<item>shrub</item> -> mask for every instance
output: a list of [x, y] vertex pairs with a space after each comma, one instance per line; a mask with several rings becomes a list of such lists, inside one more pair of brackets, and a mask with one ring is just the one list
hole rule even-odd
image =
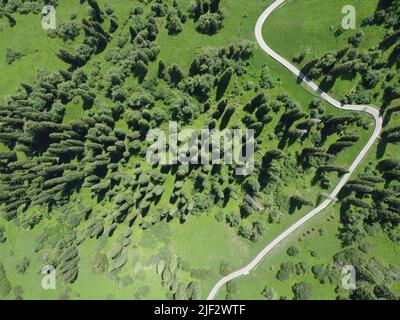
[[372, 89], [373, 88], [377, 85], [381, 78], [381, 72], [378, 70], [376, 70], [368, 69], [366, 73], [364, 74], [362, 79], [364, 87], [368, 89]]
[[223, 15], [219, 13], [207, 13], [209, 14], [202, 15], [199, 20], [197, 25], [196, 28], [197, 31], [204, 34], [213, 35], [217, 33], [222, 27]]
[[16, 269], [17, 273], [24, 274], [28, 268], [30, 264], [30, 259], [29, 259], [26, 257], [24, 257], [21, 262], [16, 265]]
[[300, 251], [298, 247], [294, 246], [292, 246], [288, 248], [287, 253], [290, 256], [294, 256], [298, 255]]
[[65, 42], [71, 40], [71, 41], [75, 39], [79, 34], [79, 26], [74, 22], [63, 22], [59, 25], [58, 30], [58, 36]]
[[22, 54], [13, 50], [9, 48], [7, 49], [6, 58], [6, 63], [11, 65], [11, 64], [17, 60], [19, 60], [22, 56]]
[[183, 31], [183, 27], [180, 18], [176, 9], [173, 8], [168, 14], [167, 17], [167, 22], [166, 27], [170, 35], [176, 35]]
[[107, 270], [108, 266], [108, 261], [106, 255], [99, 252], [92, 258], [92, 269], [93, 273], [103, 273]]
[[292, 290], [294, 294], [294, 299], [297, 300], [308, 300], [312, 297], [313, 293], [313, 288], [311, 284], [304, 282], [298, 282], [300, 283], [296, 283], [292, 288]]
[[365, 33], [362, 31], [360, 31], [350, 37], [347, 41], [355, 47], [358, 47], [365, 38]]
[[257, 178], [256, 178], [252, 176], [247, 179], [246, 180], [243, 185], [244, 190], [251, 194], [254, 194], [260, 191], [260, 184]]
[[3, 264], [0, 261], [0, 297], [4, 297], [8, 295], [10, 292], [12, 288], [11, 289], [11, 285], [6, 276], [6, 272], [5, 272]]
[[171, 84], [176, 85], [183, 79], [183, 72], [179, 65], [173, 64], [168, 70], [168, 72], [170, 79]]
[[294, 56], [292, 60], [296, 63], [299, 64], [303, 62], [307, 54], [308, 53], [304, 51]]
[[291, 275], [296, 272], [296, 268], [294, 264], [290, 262], [286, 262], [282, 263], [276, 275], [276, 278], [281, 281], [284, 281], [290, 279]]
[[336, 283], [337, 280], [338, 282], [339, 275], [338, 270], [334, 267], [330, 265], [316, 265], [311, 268], [312, 273], [313, 273], [315, 278], [322, 284], [324, 284], [331, 283], [329, 284]]
[[220, 274], [223, 276], [225, 276], [229, 274], [229, 263], [225, 261], [222, 261], [220, 265]]

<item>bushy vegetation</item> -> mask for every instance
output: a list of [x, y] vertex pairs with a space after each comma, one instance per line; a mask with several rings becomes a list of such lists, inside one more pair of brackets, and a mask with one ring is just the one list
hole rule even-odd
[[12, 288], [11, 285], [6, 276], [6, 271], [5, 273], [4, 267], [2, 263], [0, 263], [0, 297], [4, 297], [8, 295], [10, 292]]
[[304, 282], [300, 282], [295, 284], [294, 284], [292, 288], [294, 295], [295, 300], [308, 300], [312, 298], [313, 293], [313, 289], [311, 284]]
[[7, 238], [6, 239], [5, 231], [4, 227], [0, 226], [0, 243], [4, 243], [5, 242]]

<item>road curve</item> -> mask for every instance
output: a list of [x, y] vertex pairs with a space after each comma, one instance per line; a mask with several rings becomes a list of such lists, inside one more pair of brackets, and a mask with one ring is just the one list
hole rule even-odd
[[365, 112], [373, 116], [375, 121], [375, 128], [373, 133], [368, 142], [358, 155], [350, 167], [348, 173], [344, 175], [338, 184], [326, 200], [279, 235], [270, 243], [246, 266], [224, 277], [215, 284], [208, 296], [207, 300], [214, 299], [221, 287], [230, 281], [243, 275], [246, 275], [260, 263], [264, 257], [286, 238], [333, 202], [347, 182], [352, 174], [363, 159], [379, 136], [382, 128], [383, 121], [379, 111], [375, 107], [364, 105], [345, 105], [331, 97], [327, 93], [323, 92], [320, 88], [293, 65], [270, 48], [265, 41], [262, 34], [262, 29], [266, 20], [272, 12], [288, 0], [277, 0], [266, 9], [258, 19], [255, 29], [255, 34], [257, 41], [260, 46], [266, 53], [285, 67], [295, 75], [300, 78], [325, 101], [337, 108], [345, 110], [358, 111]]

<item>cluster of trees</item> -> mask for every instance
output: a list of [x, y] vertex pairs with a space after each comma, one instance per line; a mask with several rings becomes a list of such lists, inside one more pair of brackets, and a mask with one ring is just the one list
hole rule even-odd
[[313, 167], [317, 168], [323, 165], [327, 164], [327, 162], [333, 158], [332, 154], [325, 153], [323, 148], [315, 147], [305, 147], [300, 154], [298, 158], [298, 160], [305, 169], [307, 169]]
[[382, 142], [386, 144], [391, 143], [396, 143], [396, 144], [400, 142], [400, 127], [398, 126], [394, 127], [392, 127], [383, 131], [382, 134]]
[[[59, 200], [53, 193], [63, 194], [72, 187], [80, 184], [86, 176], [86, 186], [90, 186], [94, 194], [103, 194], [110, 190], [114, 184], [119, 182], [119, 173], [115, 171], [118, 167], [109, 162], [117, 162], [130, 155], [126, 149], [126, 137], [130, 146], [145, 135], [150, 126], [147, 120], [153, 115], [142, 110], [141, 119], [137, 119], [139, 126], [139, 135], [127, 135], [120, 130], [113, 130], [115, 122], [122, 110], [118, 104], [91, 116], [84, 117], [80, 120], [72, 121], [70, 125], [61, 125], [62, 118], [65, 108], [63, 104], [69, 102], [76, 95], [80, 95], [86, 106], [95, 99], [86, 83], [88, 78], [84, 72], [78, 71], [73, 74], [66, 71], [60, 71], [60, 75], [45, 72], [40, 75], [38, 85], [34, 87], [22, 85], [26, 92], [25, 96], [17, 98], [2, 109], [3, 116], [2, 120], [5, 124], [2, 128], [3, 132], [1, 136], [2, 141], [11, 147], [18, 143], [25, 151], [41, 154], [40, 166], [33, 161], [17, 161], [14, 153], [4, 154], [2, 162], [8, 174], [2, 176], [2, 181], [8, 181], [14, 175], [25, 176], [21, 173], [29, 169], [28, 182], [36, 179], [37, 183], [33, 185], [26, 200], [22, 200], [25, 179], [19, 179], [15, 181], [21, 185], [20, 189], [17, 184], [11, 185], [4, 189], [3, 197], [7, 198], [10, 190], [15, 196], [10, 198], [10, 206], [5, 207], [9, 218], [15, 217], [16, 209], [28, 201], [37, 204], [53, 203]], [[130, 100], [131, 105], [135, 108], [140, 108], [146, 100], [139, 96]], [[82, 160], [80, 167], [66, 163], [76, 157]], [[154, 112], [154, 118], [159, 124], [164, 116], [159, 112]], [[100, 180], [106, 176], [109, 169], [111, 171], [108, 177], [110, 181], [105, 183]], [[20, 125], [28, 118], [29, 120], [25, 129]], [[37, 100], [37, 96], [43, 97], [43, 102]], [[12, 135], [7, 133], [12, 130], [17, 133]], [[41, 110], [43, 112], [33, 111], [33, 108]], [[20, 103], [21, 99], [25, 99], [25, 104]], [[66, 84], [70, 92], [66, 93]], [[60, 97], [61, 102], [54, 101]], [[42, 182], [41, 176], [47, 180]], [[19, 200], [15, 201], [16, 196]]]
[[121, 252], [112, 260], [112, 264], [109, 267], [109, 273], [115, 274], [117, 272], [126, 264], [128, 260], [128, 256], [126, 253], [122, 252]]
[[400, 105], [395, 104], [390, 106], [385, 109], [385, 123], [387, 123], [389, 122], [392, 115], [397, 113], [400, 112]]
[[96, 220], [92, 220], [85, 230], [85, 231], [84, 235], [85, 239], [90, 237], [91, 238], [95, 238], [97, 239], [101, 237], [104, 233], [104, 221], [101, 219], [94, 219]]
[[[53, 196], [55, 191], [65, 196], [65, 191], [84, 182], [84, 187], [90, 187], [93, 195], [113, 197], [118, 189], [111, 190], [124, 179], [115, 163], [127, 161], [131, 153], [141, 152], [141, 142], [151, 125], [160, 124], [168, 118], [162, 111], [156, 112], [156, 98], [166, 103], [175, 104], [177, 113], [171, 116], [185, 123], [194, 120], [200, 112], [198, 111], [191, 117], [192, 111], [200, 105], [191, 101], [190, 96], [182, 100], [184, 105], [174, 102], [167, 96], [161, 96], [143, 91], [132, 96], [127, 100], [128, 110], [123, 114], [134, 132], [126, 135], [123, 131], [112, 129], [124, 110], [123, 106], [117, 103], [108, 110], [101, 108], [98, 112], [73, 122], [68, 126], [60, 124], [63, 113], [63, 103], [44, 103], [41, 108], [52, 112], [29, 115], [32, 122], [26, 128], [28, 135], [39, 152], [46, 150], [45, 155], [53, 157], [52, 161], [46, 167], [49, 173], [44, 173], [47, 181], [41, 184], [43, 189], [37, 196], [21, 203], [15, 202], [11, 203], [9, 218], [15, 217], [16, 209], [22, 204], [31, 202], [35, 204], [55, 203], [61, 199]], [[129, 221], [137, 221], [144, 228], [164, 217], [179, 217], [184, 222], [188, 213], [196, 211], [202, 202], [197, 202], [193, 205], [186, 194], [180, 191], [181, 185], [177, 186], [174, 196], [178, 205], [170, 211], [157, 213], [155, 219], [150, 219], [146, 222], [141, 222], [149, 207], [164, 193], [161, 185], [154, 184], [140, 185], [140, 194], [131, 200], [119, 202], [109, 230], [115, 230], [117, 224], [123, 222], [134, 207], [140, 208], [141, 212], [129, 215]], [[213, 77], [220, 74], [220, 87], [227, 87], [233, 72], [231, 66], [225, 63], [230, 60], [235, 61], [248, 58], [252, 51], [252, 43], [241, 43], [223, 49], [215, 53], [202, 54], [194, 60], [191, 70], [192, 78], [206, 76]], [[71, 101], [76, 93], [85, 101], [95, 101], [95, 97], [90, 97], [92, 92], [87, 85], [88, 77], [82, 70], [72, 73], [60, 70], [60, 74], [47, 74], [43, 77], [48, 84], [40, 84], [38, 88], [24, 85], [27, 96], [37, 91], [49, 93], [48, 101], [55, 101], [60, 95], [65, 102]], [[265, 116], [269, 114], [268, 98], [264, 93], [260, 93], [251, 100], [246, 108], [249, 114], [254, 113], [255, 119], [246, 122], [254, 128], [262, 127], [262, 123], [270, 122], [270, 118]], [[238, 233], [255, 242], [265, 231], [265, 224], [261, 221], [248, 224], [243, 224]], [[235, 194], [231, 187], [221, 188], [219, 183], [211, 183], [217, 201]], [[252, 177], [245, 182], [244, 189], [253, 194], [259, 192], [261, 187], [256, 178]], [[218, 118], [226, 114], [232, 114], [226, 100], [222, 99], [213, 115]], [[105, 231], [102, 223], [94, 223], [90, 232], [90, 237], [99, 237]], [[266, 153], [265, 161], [272, 165], [272, 160], [281, 158], [281, 151], [277, 150]], [[56, 164], [61, 158], [61, 162], [67, 162], [76, 156], [82, 160], [79, 166], [64, 163]], [[250, 215], [255, 211], [248, 205], [242, 205], [243, 218]], [[9, 165], [14, 170], [23, 170], [32, 169], [18, 163]], [[38, 118], [47, 120], [46, 126], [37, 126], [33, 120]], [[178, 74], [178, 78], [183, 77], [178, 68], [173, 66], [169, 70], [178, 70], [168, 74]], [[114, 74], [110, 79], [110, 83], [120, 83]], [[9, 155], [6, 162], [15, 162], [15, 155]], [[72, 90], [68, 96], [65, 87], [66, 81]], [[138, 173], [138, 181], [146, 181], [143, 174]], [[20, 122], [13, 121], [12, 126], [18, 125], [21, 130]], [[288, 108], [296, 104], [286, 101]], [[180, 91], [189, 89], [179, 86]], [[37, 176], [29, 175], [33, 181]], [[175, 87], [171, 87], [172, 91], [177, 92]], [[231, 224], [238, 225], [233, 219]], [[182, 83], [191, 83], [185, 79]], [[188, 91], [193, 95], [195, 90]], [[135, 184], [128, 184], [129, 188]]]
[[[78, 251], [77, 247], [80, 243], [76, 233], [73, 228], [76, 227], [70, 225], [65, 220], [56, 226], [45, 229], [41, 235], [37, 239], [35, 250], [37, 252], [45, 248], [47, 249], [47, 254], [43, 256], [44, 263], [55, 267], [57, 271], [57, 276], [67, 283], [73, 283], [77, 278], [79, 271], [79, 263], [80, 259], [78, 255]], [[24, 259], [19, 266], [24, 268], [29, 265], [28, 261]]]
[[80, 260], [78, 253], [78, 249], [70, 243], [69, 245], [64, 248], [60, 248], [59, 251], [57, 269], [59, 275], [60, 275], [61, 279], [68, 283], [73, 283], [76, 279], [78, 275], [79, 269], [78, 264]]
[[349, 36], [348, 42], [355, 47], [358, 47], [365, 39], [365, 34], [362, 30], [355, 33], [355, 34], [350, 37]]
[[170, 8], [166, 17], [167, 24], [166, 25], [167, 30], [170, 35], [174, 35], [178, 34], [183, 31], [183, 25], [187, 20], [187, 15], [182, 12], [178, 6], [177, 2], [175, 0], [172, 8]]
[[313, 273], [315, 278], [322, 284], [335, 284], [339, 283], [340, 277], [340, 271], [337, 267], [330, 265], [316, 265], [311, 268], [312, 273]]
[[30, 259], [26, 257], [24, 257], [21, 262], [16, 265], [16, 269], [17, 273], [24, 274], [26, 272], [30, 265]]
[[222, 27], [222, 25], [224, 18], [223, 12], [220, 9], [220, 0], [194, 0], [189, 9], [189, 13], [192, 18], [197, 22], [196, 29], [198, 31], [205, 34], [212, 35], [216, 34]]
[[394, 30], [398, 30], [400, 26], [400, 21], [398, 13], [398, 1], [394, 1], [384, 2], [380, 3], [377, 9], [373, 15], [364, 19], [363, 22], [364, 25], [384, 25], [388, 29], [393, 28]]
[[[108, 31], [105, 31], [102, 25], [105, 20], [105, 15], [99, 6], [96, 0], [88, 0], [89, 8], [88, 19], [82, 19], [82, 27], [85, 37], [82, 43], [71, 52], [65, 49], [60, 49], [57, 55], [60, 59], [69, 64], [74, 68], [81, 67], [87, 63], [92, 55], [100, 53], [104, 51], [111, 39], [110, 33], [115, 32], [118, 25], [116, 16], [112, 16], [110, 19], [111, 23]], [[64, 23], [58, 31], [59, 36], [64, 40], [73, 40], [79, 33], [79, 27], [76, 23], [72, 22], [70, 23]]]
[[275, 87], [275, 85], [273, 80], [271, 77], [269, 69], [266, 65], [264, 65], [261, 72], [259, 82], [260, 87], [264, 89], [271, 89]]
[[[284, 94], [278, 94], [275, 101], [271, 101], [264, 93], [260, 93], [243, 109], [248, 113], [242, 120], [246, 126], [256, 129], [256, 136], [262, 129], [264, 124], [271, 121], [271, 111], [277, 113], [284, 109], [282, 116], [275, 129], [275, 136], [270, 139], [281, 138], [278, 149], [266, 152], [261, 162], [256, 161], [256, 172], [252, 178], [244, 180], [243, 187], [247, 193], [254, 194], [265, 188], [278, 193], [277, 187], [282, 179], [286, 181], [294, 178], [290, 172], [301, 167], [306, 170], [314, 167], [316, 175], [313, 183], [319, 181], [324, 188], [328, 189], [331, 185], [329, 174], [336, 172], [339, 176], [348, 173], [347, 169], [332, 164], [335, 155], [344, 149], [350, 147], [360, 139], [356, 133], [341, 135], [342, 131], [346, 132], [348, 127], [354, 125], [360, 126], [360, 115], [336, 116], [327, 114], [320, 117], [319, 114], [323, 114], [323, 107], [320, 100], [316, 99], [311, 103], [309, 116], [303, 111], [301, 105], [295, 101], [291, 100]], [[296, 208], [300, 209], [303, 205], [314, 206], [314, 202], [307, 198], [294, 196], [290, 199], [286, 199], [286, 207], [277, 200], [278, 211], [289, 209], [292, 213]], [[296, 154], [297, 163], [292, 161], [283, 151], [286, 145], [298, 140], [304, 143], [311, 136], [313, 146], [306, 145], [301, 153]], [[337, 141], [327, 148], [322, 148], [328, 137], [335, 134], [339, 135]], [[247, 206], [242, 206], [241, 210], [247, 213], [241, 217], [246, 217], [252, 214], [252, 210], [247, 210]], [[283, 200], [281, 191], [275, 197]], [[253, 112], [256, 117], [252, 119]], [[235, 219], [231, 222], [235, 225]]]
[[297, 256], [300, 252], [299, 248], [296, 246], [292, 246], [287, 249], [287, 254], [290, 256]]
[[295, 263], [291, 262], [283, 262], [280, 266], [280, 268], [276, 274], [276, 278], [281, 281], [285, 281], [290, 279], [292, 275], [296, 275], [299, 276], [307, 274], [310, 272], [310, 267], [304, 262]]
[[107, 271], [108, 267], [108, 260], [106, 255], [102, 253], [98, 252], [93, 257], [91, 262], [92, 264], [92, 272], [95, 273], [103, 273]]
[[157, 266], [157, 272], [161, 277], [162, 281], [162, 285], [169, 288], [169, 296], [176, 300], [199, 300], [201, 296], [201, 288], [200, 284], [196, 281], [185, 283], [181, 281], [180, 276], [183, 267], [183, 263], [181, 258], [177, 256], [173, 255], [169, 259], [165, 260], [160, 260]]
[[297, 300], [310, 300], [312, 297], [314, 292], [311, 284], [306, 282], [298, 282], [293, 285], [292, 290], [294, 295], [294, 299]]
[[[251, 57], [254, 47], [253, 43], [242, 41], [240, 43], [226, 47], [220, 50], [212, 50], [205, 51], [198, 55], [192, 62], [188, 77], [186, 77], [184, 72], [179, 65], [173, 64], [167, 67], [161, 59], [159, 62], [158, 77], [168, 82], [173, 89], [180, 89], [174, 92], [174, 98], [160, 97], [166, 105], [172, 107], [172, 118], [183, 123], [189, 123], [196, 119], [201, 113], [210, 109], [212, 104], [211, 99], [211, 93], [216, 86], [218, 100], [222, 98], [230, 82], [234, 72], [232, 68], [236, 64], [241, 63]], [[224, 123], [228, 122], [234, 111], [232, 106], [227, 106], [226, 100], [221, 100], [217, 107], [217, 111], [213, 113], [213, 118], [211, 122], [215, 121], [224, 115]], [[194, 97], [198, 102], [192, 100]]]
[[222, 27], [223, 19], [224, 18], [222, 13], [209, 13], [211, 14], [206, 14], [201, 16], [199, 19], [196, 29], [198, 31], [205, 34], [212, 35], [216, 34]]
[[[2, 175], [1, 180], [4, 185], [3, 193], [6, 200], [6, 216], [11, 219], [15, 216], [16, 209], [25, 203], [44, 203], [58, 201], [54, 194], [71, 191], [77, 182], [82, 178], [76, 171], [76, 165], [67, 164], [72, 157], [82, 155], [85, 149], [82, 136], [80, 136], [79, 128], [72, 125], [68, 126], [61, 124], [63, 108], [57, 109], [58, 105], [51, 107], [59, 94], [57, 87], [62, 81], [62, 77], [55, 73], [41, 72], [36, 87], [25, 85], [25, 92], [15, 97], [1, 109], [2, 125], [0, 136], [0, 140], [12, 149], [16, 148], [31, 156], [40, 155], [40, 159], [35, 157], [29, 160], [18, 160], [13, 151], [2, 156]], [[32, 182], [27, 186], [26, 181]], [[12, 180], [13, 184], [7, 183]]]
[[230, 281], [226, 283], [226, 291], [225, 300], [232, 300], [234, 295], [238, 292], [238, 289], [234, 281]]
[[268, 287], [268, 286], [264, 288], [261, 294], [263, 295], [266, 300], [275, 300], [277, 299], [277, 295], [276, 290], [272, 287]]
[[[393, 58], [388, 61], [383, 61], [384, 52], [392, 47], [390, 46], [386, 47], [374, 48], [367, 50], [362, 50], [356, 49], [365, 37], [364, 33], [361, 31], [349, 38], [349, 45], [339, 50], [329, 52], [320, 58], [308, 62], [303, 68], [303, 72], [313, 79], [321, 79], [321, 88], [328, 90], [333, 86], [337, 78], [350, 79], [354, 79], [358, 73], [361, 76], [362, 80], [356, 87], [354, 91], [347, 95], [343, 102], [349, 104], [353, 103], [357, 104], [366, 103], [370, 103], [373, 96], [369, 90], [377, 88], [379, 83], [385, 80], [385, 76], [393, 63], [396, 59], [396, 55], [392, 54]], [[389, 91], [386, 95], [385, 100], [390, 101], [392, 98]], [[391, 91], [388, 86], [385, 90]]]
[[341, 214], [341, 221], [343, 225], [341, 232], [341, 239], [347, 245], [364, 241], [372, 225], [380, 225], [383, 231], [389, 235], [395, 241], [397, 241], [397, 230], [400, 220], [399, 212], [400, 208], [400, 203], [396, 198], [398, 195], [398, 184], [400, 180], [400, 176], [399, 172], [400, 164], [397, 159], [388, 158], [379, 162], [375, 171], [367, 171], [360, 175], [358, 179], [350, 180], [340, 197], [343, 199]]
[[57, 35], [65, 42], [76, 40], [74, 39], [79, 36], [81, 30], [79, 24], [74, 21], [70, 21], [72, 22], [64, 22], [60, 23], [57, 29]]
[[[302, 196], [298, 195], [295, 195], [290, 198], [290, 202], [291, 208], [296, 209], [300, 209], [304, 206], [314, 206], [314, 205], [313, 201]], [[294, 210], [289, 210], [292, 211]]]
[[327, 152], [329, 153], [327, 154], [337, 154], [344, 150], [346, 148], [348, 148], [354, 145], [354, 143], [358, 141], [359, 139], [360, 138], [356, 135], [351, 135], [347, 136], [344, 136], [338, 139], [335, 143], [331, 144]]
[[19, 52], [12, 50], [14, 49], [8, 48], [7, 47], [6, 58], [6, 63], [10, 65], [14, 62], [18, 60], [22, 57], [22, 54]]
[[350, 293], [344, 290], [339, 290], [338, 299], [370, 300], [379, 299], [386, 299], [393, 300], [398, 299], [397, 295], [391, 291], [390, 287], [393, 282], [399, 280], [399, 271], [397, 267], [393, 265], [385, 265], [376, 257], [371, 258], [366, 254], [355, 248], [347, 248], [334, 256], [334, 261], [337, 266], [353, 265], [356, 269], [357, 280], [357, 288], [351, 291]]
[[0, 16], [3, 15], [9, 19], [15, 22], [15, 19], [11, 16], [16, 13], [25, 15], [31, 13], [36, 14], [40, 14], [42, 10], [44, 4], [52, 5], [56, 7], [57, 5], [57, 0], [41, 1], [31, 1], [15, 0], [10, 1], [2, 1], [0, 4]]

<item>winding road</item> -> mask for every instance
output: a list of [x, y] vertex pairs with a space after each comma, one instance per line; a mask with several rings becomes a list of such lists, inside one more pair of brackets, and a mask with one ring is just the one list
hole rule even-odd
[[266, 255], [270, 252], [280, 243], [312, 218], [331, 204], [348, 181], [353, 172], [354, 172], [379, 136], [382, 128], [383, 120], [378, 110], [372, 106], [362, 105], [345, 105], [336, 100], [323, 91], [313, 82], [303, 74], [298, 69], [285, 59], [270, 48], [265, 41], [262, 34], [262, 29], [265, 22], [271, 13], [288, 0], [277, 0], [266, 9], [258, 19], [255, 29], [255, 34], [257, 41], [260, 46], [266, 53], [285, 67], [296, 76], [300, 78], [314, 91], [324, 100], [335, 107], [343, 110], [347, 110], [365, 112], [373, 116], [375, 121], [375, 128], [373, 133], [368, 142], [360, 152], [350, 167], [349, 172], [343, 176], [339, 183], [325, 201], [288, 228], [278, 236], [270, 243], [246, 266], [224, 277], [217, 282], [208, 295], [207, 300], [211, 300], [215, 298], [220, 288], [228, 282], [243, 275], [249, 274], [262, 260]]

